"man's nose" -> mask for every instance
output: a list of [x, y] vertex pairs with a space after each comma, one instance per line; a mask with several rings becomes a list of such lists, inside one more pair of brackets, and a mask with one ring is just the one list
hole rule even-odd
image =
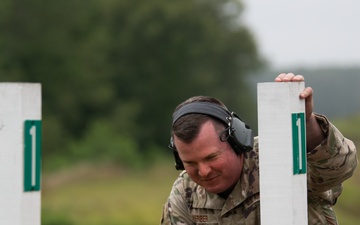
[[198, 166], [198, 172], [199, 176], [203, 177], [207, 177], [209, 174], [211, 170], [211, 167], [206, 163], [199, 163]]

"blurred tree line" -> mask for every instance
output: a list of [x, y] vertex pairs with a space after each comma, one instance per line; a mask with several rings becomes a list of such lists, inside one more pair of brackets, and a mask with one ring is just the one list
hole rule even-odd
[[113, 160], [126, 164], [143, 163], [139, 158], [145, 159], [167, 147], [172, 113], [176, 105], [193, 95], [211, 95], [220, 99], [249, 123], [256, 120], [255, 103], [244, 80], [247, 75], [264, 64], [258, 53], [255, 41], [250, 31], [241, 21], [243, 6], [239, 0], [183, 0], [179, 1], [157, 0], [2, 0], [0, 4], [0, 82], [42, 82], [43, 110], [43, 147], [44, 163], [47, 168], [54, 167], [82, 159]]

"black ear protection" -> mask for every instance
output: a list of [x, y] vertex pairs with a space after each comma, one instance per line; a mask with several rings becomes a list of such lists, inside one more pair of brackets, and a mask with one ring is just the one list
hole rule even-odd
[[[219, 120], [227, 126], [219, 136], [221, 141], [228, 141], [236, 154], [240, 154], [252, 150], [253, 146], [253, 133], [249, 126], [248, 126], [233, 112], [231, 112], [220, 106], [216, 104], [207, 102], [193, 102], [185, 105], [179, 109], [174, 113], [173, 118], [172, 125], [181, 117], [188, 114], [202, 114], [211, 116]], [[183, 164], [176, 149], [173, 138], [171, 136], [170, 141], [169, 148], [173, 150], [175, 161], [175, 168], [178, 170], [183, 170], [185, 169]]]

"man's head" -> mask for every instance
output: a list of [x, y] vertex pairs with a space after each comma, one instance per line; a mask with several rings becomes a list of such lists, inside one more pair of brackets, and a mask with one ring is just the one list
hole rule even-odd
[[[235, 130], [232, 126], [233, 115], [226, 108], [224, 104], [215, 98], [203, 96], [197, 96], [189, 99], [184, 102], [177, 107], [173, 115], [172, 138], [172, 142], [170, 145], [175, 151], [174, 153], [180, 168], [186, 170], [191, 178], [210, 192], [215, 193], [223, 192], [233, 186], [239, 178], [241, 173], [243, 158], [239, 151], [239, 146], [246, 148], [241, 144], [233, 134]], [[240, 119], [236, 117], [236, 120], [238, 132], [244, 132], [244, 136], [251, 136], [252, 140], [251, 130], [247, 129]], [[243, 124], [238, 127], [238, 123]], [[230, 139], [230, 143], [226, 140]]]
[[198, 113], [191, 113], [180, 116], [178, 119], [174, 118], [179, 111], [183, 107], [192, 103], [199, 103], [197, 102], [210, 103], [216, 105], [226, 110], [227, 110], [226, 106], [222, 102], [217, 99], [211, 97], [203, 96], [196, 96], [191, 98], [190, 98], [177, 106], [174, 112], [173, 117], [175, 120], [172, 125], [172, 136], [176, 135], [175, 136], [179, 138], [183, 141], [190, 143], [196, 137], [199, 132], [201, 126], [206, 122], [212, 119], [215, 126], [221, 130], [225, 129], [225, 125], [217, 119], [206, 114]]

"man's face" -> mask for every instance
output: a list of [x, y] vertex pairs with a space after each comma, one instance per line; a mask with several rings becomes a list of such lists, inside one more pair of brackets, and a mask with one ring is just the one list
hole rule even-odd
[[243, 157], [235, 154], [235, 153], [228, 142], [222, 142], [219, 137], [219, 135], [211, 121], [208, 121], [202, 126], [198, 135], [190, 144], [180, 141], [175, 135], [174, 141], [180, 157], [182, 159], [185, 169], [192, 180], [204, 188], [209, 192], [214, 193], [220, 193], [225, 191], [234, 185], [239, 180], [243, 164]]

